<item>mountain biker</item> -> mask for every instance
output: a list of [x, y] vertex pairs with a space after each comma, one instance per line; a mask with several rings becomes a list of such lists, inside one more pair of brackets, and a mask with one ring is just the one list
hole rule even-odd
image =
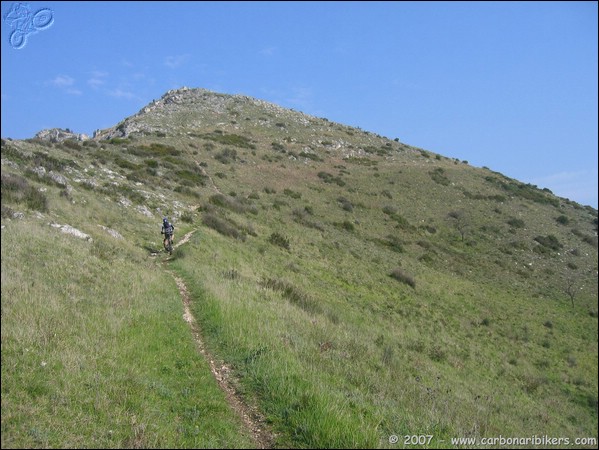
[[174, 225], [169, 222], [167, 217], [165, 217], [164, 216], [162, 225], [161, 234], [165, 235], [163, 242], [164, 247], [167, 248], [167, 242], [170, 238], [172, 244], [173, 241], [174, 243]]

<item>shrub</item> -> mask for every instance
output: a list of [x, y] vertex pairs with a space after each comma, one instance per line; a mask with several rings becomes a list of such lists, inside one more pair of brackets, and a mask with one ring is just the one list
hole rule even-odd
[[340, 177], [335, 177], [331, 174], [327, 172], [322, 171], [318, 173], [318, 177], [322, 179], [324, 181], [323, 182], [331, 184], [334, 183], [342, 187], [346, 184], [345, 183]]
[[533, 239], [540, 244], [542, 246], [551, 250], [556, 250], [556, 251], [562, 248], [563, 246], [554, 235], [549, 235], [545, 236], [538, 236]]
[[290, 189], [284, 189], [284, 194], [292, 198], [297, 199], [301, 198], [301, 193], [296, 192]]
[[236, 280], [240, 278], [239, 272], [235, 269], [230, 269], [228, 270], [223, 272], [223, 277], [230, 280]]
[[382, 239], [380, 242], [384, 245], [388, 247], [393, 251], [399, 253], [403, 253], [404, 251], [403, 245], [402, 243], [396, 236], [392, 235], [387, 235], [386, 239]]
[[246, 237], [237, 227], [234, 223], [225, 220], [211, 213], [205, 213], [202, 218], [202, 222], [207, 226], [213, 229], [221, 234], [225, 236], [231, 237], [245, 241]]
[[390, 276], [396, 280], [408, 285], [413, 288], [415, 288], [416, 284], [416, 283], [413, 277], [404, 272], [401, 268], [397, 267], [397, 268], [393, 269], [389, 276]]
[[200, 137], [225, 145], [229, 145], [241, 148], [256, 149], [256, 145], [252, 144], [250, 139], [246, 137], [239, 135], [234, 134], [226, 135], [220, 130], [215, 130], [214, 132], [207, 134], [201, 135]]
[[444, 169], [440, 168], [437, 168], [430, 172], [429, 173], [433, 181], [444, 186], [448, 186], [450, 184], [450, 180], [449, 179], [446, 175]]
[[216, 155], [215, 154], [215, 159], [224, 164], [229, 164], [237, 159], [237, 151], [233, 149], [225, 149]]
[[62, 141], [62, 146], [68, 148], [76, 150], [81, 150], [81, 146], [77, 141], [69, 139]]
[[347, 220], [343, 221], [345, 222], [339, 223], [335, 223], [335, 225], [347, 231], [352, 232], [355, 230], [355, 227], [353, 223]]
[[209, 202], [214, 205], [222, 207], [230, 210], [237, 213], [243, 214], [249, 212], [253, 214], [257, 214], [258, 210], [254, 205], [248, 204], [244, 204], [239, 200], [231, 196], [228, 197], [222, 194], [214, 194], [209, 198]]
[[556, 218], [556, 222], [563, 225], [568, 225], [570, 221], [569, 221], [568, 217], [564, 215], [560, 215], [560, 216]]
[[192, 212], [186, 211], [181, 215], [181, 221], [188, 223], [193, 223], [193, 217], [191, 213]]
[[340, 197], [336, 200], [341, 204], [342, 209], [348, 212], [352, 212], [353, 210], [353, 205], [351, 202], [351, 201], [344, 197]]
[[11, 218], [13, 217], [15, 212], [10, 208], [2, 204], [1, 207], [1, 217], [4, 218]]
[[523, 220], [515, 218], [512, 218], [507, 221], [507, 222], [511, 227], [516, 228], [524, 228], [525, 226], [525, 224]]
[[272, 142], [271, 145], [273, 150], [278, 152], [285, 153], [286, 151], [285, 146], [282, 144], [276, 142]]
[[309, 313], [322, 313], [322, 308], [316, 301], [287, 281], [275, 278], [262, 279], [260, 285], [265, 288], [280, 292], [281, 292], [283, 297], [287, 299], [292, 303]]
[[17, 203], [25, 203], [28, 208], [42, 212], [48, 212], [48, 201], [45, 195], [33, 186], [29, 185], [26, 179], [20, 176], [11, 174], [2, 174], [1, 181], [2, 201], [13, 201]]
[[290, 243], [288, 238], [284, 236], [277, 232], [273, 232], [269, 238], [269, 242], [274, 245], [276, 245], [283, 248], [287, 250], [290, 250]]
[[397, 213], [397, 208], [390, 206], [384, 206], [382, 210], [384, 213], [391, 216]]

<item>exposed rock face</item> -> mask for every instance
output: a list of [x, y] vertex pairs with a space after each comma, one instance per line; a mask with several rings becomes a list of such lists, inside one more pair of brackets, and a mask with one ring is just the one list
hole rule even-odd
[[68, 139], [73, 139], [79, 141], [84, 141], [89, 139], [88, 135], [75, 133], [68, 129], [52, 128], [54, 129], [46, 129], [39, 132], [35, 135], [35, 138], [48, 141], [54, 143], [61, 142]]
[[76, 237], [82, 239], [92, 242], [93, 241], [92, 237], [85, 233], [67, 224], [62, 225], [57, 223], [54, 223], [50, 224], [52, 227], [60, 229], [62, 232]]

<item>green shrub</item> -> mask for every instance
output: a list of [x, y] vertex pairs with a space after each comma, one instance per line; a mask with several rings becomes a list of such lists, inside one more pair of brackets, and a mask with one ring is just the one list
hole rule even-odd
[[80, 144], [76, 141], [71, 139], [67, 139], [62, 142], [62, 146], [68, 148], [76, 150], [81, 150], [82, 148]]
[[525, 223], [523, 220], [515, 218], [512, 218], [507, 221], [507, 222], [511, 227], [516, 228], [523, 228], [525, 227]]
[[193, 223], [193, 216], [191, 212], [187, 211], [185, 211], [181, 216], [181, 221], [187, 223]]
[[17, 175], [3, 173], [1, 176], [1, 183], [2, 203], [7, 202], [24, 203], [29, 209], [44, 212], [48, 212], [48, 201], [45, 195], [36, 188], [30, 185], [25, 178]]
[[295, 199], [300, 199], [301, 197], [301, 193], [293, 191], [294, 190], [288, 189], [284, 189], [283, 193], [288, 196]]
[[450, 180], [449, 179], [446, 175], [444, 169], [440, 168], [437, 168], [430, 172], [429, 173], [429, 174], [434, 182], [435, 182], [444, 186], [448, 186], [450, 184]]
[[290, 283], [288, 281], [276, 278], [265, 278], [259, 283], [262, 287], [276, 291], [281, 292], [284, 298], [288, 299], [293, 304], [299, 307], [305, 311], [312, 314], [322, 312], [321, 306], [307, 294], [300, 290]]
[[213, 229], [222, 235], [245, 241], [246, 237], [238, 228], [233, 222], [225, 220], [211, 213], [203, 213], [202, 220], [203, 224]]
[[563, 246], [559, 241], [554, 235], [549, 235], [545, 236], [538, 236], [533, 239], [540, 244], [542, 246], [548, 249], [557, 251], [558, 250], [562, 248]]
[[393, 269], [389, 276], [400, 282], [404, 283], [413, 288], [415, 288], [416, 284], [414, 278], [410, 275], [404, 272], [401, 268], [397, 267], [398, 268]]
[[336, 200], [340, 203], [343, 210], [348, 212], [352, 212], [353, 210], [353, 204], [347, 198], [343, 197], [340, 197]]
[[288, 238], [284, 236], [277, 232], [273, 232], [269, 238], [269, 242], [274, 245], [276, 245], [283, 248], [287, 250], [290, 250], [290, 243]]

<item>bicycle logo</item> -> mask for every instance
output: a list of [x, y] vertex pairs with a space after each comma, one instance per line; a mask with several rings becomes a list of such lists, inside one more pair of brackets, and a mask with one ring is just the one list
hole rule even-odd
[[13, 30], [9, 37], [9, 42], [12, 47], [16, 49], [22, 49], [26, 46], [28, 36], [47, 29], [53, 24], [54, 20], [53, 12], [47, 8], [41, 9], [34, 13], [28, 4], [20, 3], [15, 3], [3, 19]]

